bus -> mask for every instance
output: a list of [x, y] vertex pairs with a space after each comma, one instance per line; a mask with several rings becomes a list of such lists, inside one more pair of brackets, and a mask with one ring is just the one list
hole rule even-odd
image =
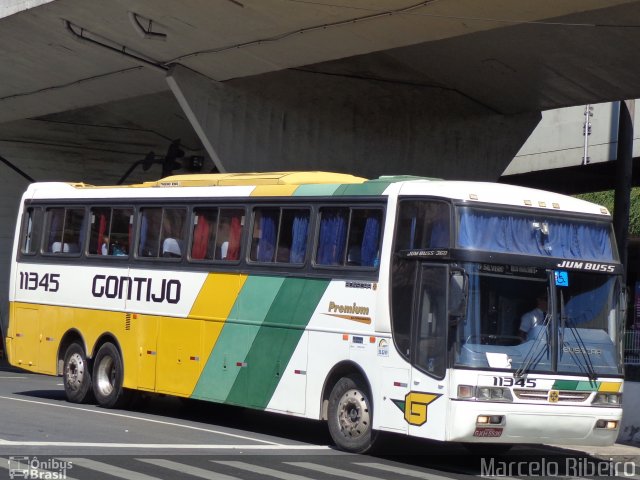
[[618, 436], [622, 414], [623, 368], [622, 329], [627, 301], [609, 212], [603, 207], [568, 196], [502, 184], [450, 181], [408, 176], [385, 176], [372, 180], [324, 171], [180, 175], [135, 185], [106, 187], [75, 183], [33, 183], [26, 190], [19, 210], [10, 275], [10, 317], [6, 341], [10, 364], [30, 371], [62, 376], [69, 402], [94, 402], [106, 408], [125, 408], [134, 393], [149, 392], [214, 402], [326, 421], [336, 447], [351, 452], [367, 452], [382, 431], [503, 451], [518, 442], [609, 446]]

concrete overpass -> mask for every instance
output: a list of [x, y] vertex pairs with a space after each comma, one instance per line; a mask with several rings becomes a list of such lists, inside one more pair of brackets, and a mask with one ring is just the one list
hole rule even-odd
[[[639, 46], [640, 2], [625, 0], [548, 0], [539, 2], [492, 0], [349, 0], [231, 0], [201, 1], [139, 0], [132, 2], [89, 0], [9, 0], [0, 23], [0, 60], [4, 77], [0, 85], [0, 154], [22, 166], [36, 179], [55, 177], [107, 182], [115, 180], [125, 167], [151, 150], [164, 153], [171, 139], [181, 138], [189, 153], [205, 153], [219, 170], [314, 168], [355, 171], [367, 175], [408, 172], [445, 177], [497, 179], [539, 121], [540, 110], [640, 96], [640, 65], [634, 59]], [[30, 164], [33, 155], [64, 164], [69, 157], [88, 165], [80, 171]]]

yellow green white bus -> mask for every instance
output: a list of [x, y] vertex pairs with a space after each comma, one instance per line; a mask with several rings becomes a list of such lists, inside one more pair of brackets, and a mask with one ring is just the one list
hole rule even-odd
[[175, 176], [138, 185], [105, 187], [68, 183], [34, 183], [27, 188], [20, 207], [10, 279], [10, 318], [6, 341], [10, 364], [35, 372], [62, 376], [68, 401], [123, 407], [133, 392], [152, 392], [252, 408], [326, 421], [336, 446], [355, 453], [369, 450], [379, 430], [444, 441], [505, 446], [517, 443], [604, 445], [615, 442], [621, 418], [622, 374], [621, 328], [625, 305], [622, 278], [609, 212], [600, 206], [557, 194], [499, 184], [446, 181], [406, 176], [369, 179], [316, 171]]

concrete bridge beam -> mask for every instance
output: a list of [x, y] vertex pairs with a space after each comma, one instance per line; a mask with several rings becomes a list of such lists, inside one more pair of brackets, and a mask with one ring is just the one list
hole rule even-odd
[[455, 179], [496, 180], [542, 118], [539, 112], [511, 115], [499, 114], [453, 90], [295, 70], [288, 70], [219, 83], [176, 63], [167, 73], [167, 83], [219, 171], [260, 171], [318, 169], [355, 173], [369, 177], [403, 173]]

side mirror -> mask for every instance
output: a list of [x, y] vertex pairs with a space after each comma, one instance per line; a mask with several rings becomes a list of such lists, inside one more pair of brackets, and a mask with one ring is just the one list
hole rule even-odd
[[467, 307], [468, 289], [468, 278], [465, 272], [461, 270], [453, 270], [450, 275], [449, 284], [449, 297], [448, 313], [450, 317], [460, 317], [464, 316]]

